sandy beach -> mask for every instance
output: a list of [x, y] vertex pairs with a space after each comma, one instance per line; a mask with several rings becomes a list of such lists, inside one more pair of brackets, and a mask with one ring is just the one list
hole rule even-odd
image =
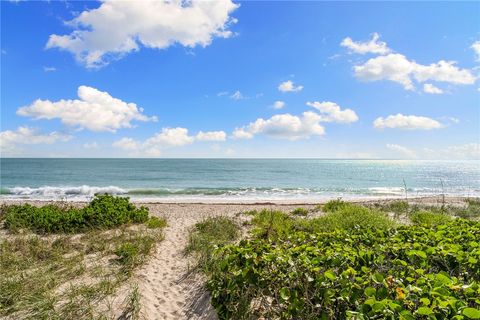
[[[141, 312], [144, 319], [216, 319], [216, 314], [210, 304], [209, 297], [203, 286], [204, 280], [200, 274], [192, 271], [194, 263], [184, 252], [188, 237], [189, 230], [198, 222], [208, 217], [215, 216], [226, 216], [235, 218], [239, 223], [249, 218], [238, 213], [252, 210], [273, 209], [289, 212], [298, 207], [311, 209], [320, 203], [315, 202], [303, 203], [271, 202], [257, 203], [151, 203], [135, 203], [148, 207], [152, 215], [166, 218], [168, 223], [165, 233], [165, 239], [158, 244], [155, 252], [146, 264], [135, 272], [135, 279], [138, 283], [141, 296]], [[442, 205], [443, 197], [409, 198], [409, 204]], [[458, 206], [464, 205], [464, 198], [458, 197], [448, 197], [444, 199], [447, 205]], [[35, 205], [46, 205], [46, 201], [2, 201], [3, 204], [22, 203], [29, 203]], [[368, 200], [362, 199], [355, 202], [370, 203], [387, 202], [393, 199], [383, 199]], [[86, 203], [78, 202], [74, 206], [82, 206]]]

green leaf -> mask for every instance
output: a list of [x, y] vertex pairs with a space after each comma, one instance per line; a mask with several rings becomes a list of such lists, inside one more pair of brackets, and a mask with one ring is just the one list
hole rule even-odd
[[280, 295], [283, 300], [288, 300], [290, 297], [290, 293], [289, 289], [284, 287], [285, 288], [280, 289]]
[[333, 281], [333, 280], [337, 279], [336, 278], [335, 274], [331, 271], [325, 271], [324, 276], [329, 279]]
[[382, 311], [385, 307], [384, 303], [382, 302], [376, 302], [372, 307], [373, 311], [376, 312]]
[[378, 283], [381, 283], [384, 279], [383, 275], [377, 272], [378, 273], [375, 273], [372, 277], [373, 280]]
[[416, 313], [422, 315], [428, 315], [433, 314], [433, 310], [431, 308], [425, 307], [422, 307], [418, 308], [418, 309]]
[[365, 292], [366, 296], [371, 297], [371, 296], [375, 296], [376, 292], [376, 289], [372, 287], [367, 287], [365, 290]]
[[480, 310], [472, 308], [466, 308], [462, 310], [462, 314], [466, 316], [467, 318], [472, 319], [480, 319]]

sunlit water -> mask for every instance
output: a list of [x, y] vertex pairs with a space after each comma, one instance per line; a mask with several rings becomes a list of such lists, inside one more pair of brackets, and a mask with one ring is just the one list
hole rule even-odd
[[409, 196], [437, 195], [443, 193], [449, 195], [480, 196], [480, 161], [418, 161], [382, 160], [249, 159], [1, 159], [1, 199], [52, 199], [86, 200], [96, 193], [110, 193], [129, 196], [137, 200], [254, 200], [323, 200], [329, 198], [399, 197], [405, 195], [404, 180]]

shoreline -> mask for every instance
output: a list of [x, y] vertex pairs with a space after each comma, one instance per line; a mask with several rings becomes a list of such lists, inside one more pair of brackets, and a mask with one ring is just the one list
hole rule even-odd
[[[354, 203], [370, 203], [400, 201], [405, 201], [417, 203], [433, 202], [437, 203], [442, 202], [444, 198], [446, 203], [453, 203], [462, 202], [468, 199], [480, 199], [480, 197], [476, 196], [446, 195], [440, 195], [429, 196], [431, 195], [408, 197], [401, 196], [355, 197], [332, 197], [317, 199], [257, 199], [253, 200], [247, 199], [207, 199], [203, 200], [197, 199], [167, 199], [163, 198], [141, 199], [130, 198], [130, 202], [140, 205], [211, 205], [215, 206], [236, 205], [242, 206], [261, 205], [288, 206], [297, 205], [305, 205], [309, 206], [323, 204], [329, 201], [339, 199]], [[27, 198], [17, 199], [11, 198], [4, 199], [0, 198], [0, 205], [28, 203], [32, 204], [37, 203], [39, 204], [54, 203], [88, 204], [89, 200], [85, 199], [25, 199]]]

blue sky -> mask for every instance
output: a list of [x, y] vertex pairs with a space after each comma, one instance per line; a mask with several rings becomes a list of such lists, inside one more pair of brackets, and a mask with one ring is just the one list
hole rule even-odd
[[457, 3], [437, 2], [408, 3], [366, 2], [234, 2], [224, 1], [197, 3], [129, 2], [1, 1], [1, 156], [40, 157], [310, 157], [343, 158], [479, 158], [480, 110], [479, 74], [480, 62], [480, 6], [478, 2]]

